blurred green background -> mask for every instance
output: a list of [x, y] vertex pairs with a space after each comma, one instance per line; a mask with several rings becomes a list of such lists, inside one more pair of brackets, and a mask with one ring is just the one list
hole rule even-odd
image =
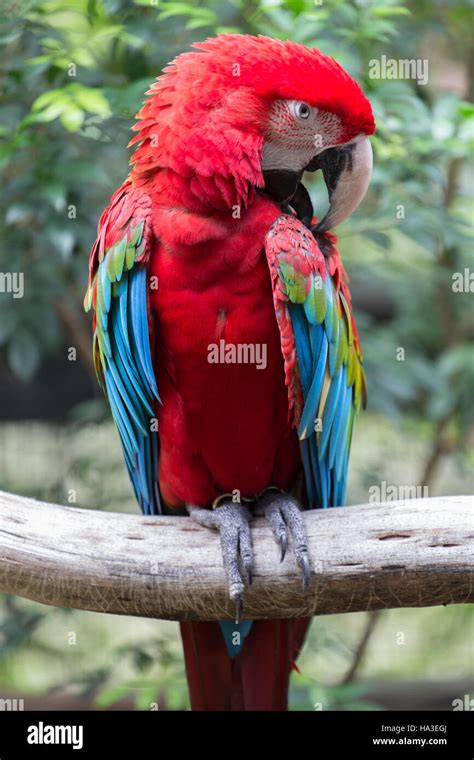
[[[89, 255], [100, 213], [127, 173], [129, 131], [148, 85], [171, 58], [194, 41], [222, 31], [257, 33], [296, 40], [335, 56], [361, 82], [373, 105], [378, 128], [374, 141], [375, 165], [372, 186], [359, 212], [339, 229], [340, 249], [350, 275], [369, 386], [369, 409], [359, 418], [353, 449], [348, 503], [366, 502], [373, 485], [428, 486], [429, 495], [472, 493], [474, 421], [472, 391], [474, 385], [472, 267], [472, 170], [474, 65], [471, 3], [445, 0], [396, 1], [224, 0], [195, 3], [160, 0], [0, 0], [0, 157], [1, 187], [0, 273], [24, 273], [24, 298], [14, 298], [0, 278], [0, 429], [0, 489], [82, 507], [130, 511], [136, 508], [122, 462], [118, 439], [92, 372], [89, 322], [81, 310]], [[0, 602], [0, 697], [24, 697], [26, 709], [40, 706], [187, 709], [188, 701], [176, 624], [49, 608], [8, 596]], [[452, 702], [474, 688], [473, 607], [456, 607], [317, 617], [293, 679], [291, 702], [293, 710], [452, 707]], [[370, 61], [382, 58], [428, 60], [429, 82], [369, 78]], [[310, 186], [319, 216], [328, 200], [321, 180]], [[452, 286], [458, 272], [463, 286]]]

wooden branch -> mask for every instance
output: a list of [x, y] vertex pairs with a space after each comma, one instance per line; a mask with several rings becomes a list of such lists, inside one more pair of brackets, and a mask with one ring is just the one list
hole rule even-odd
[[[0, 590], [51, 605], [118, 614], [178, 620], [232, 618], [233, 608], [228, 600], [218, 537], [185, 517], [156, 517], [95, 511], [48, 504], [0, 492]], [[474, 601], [474, 569], [472, 496], [453, 496], [305, 512], [312, 570], [309, 591], [302, 593], [300, 576], [290, 550], [282, 564], [270, 530], [262, 518], [254, 519], [252, 530], [255, 558], [254, 584], [246, 591], [244, 613], [250, 618], [298, 617], [386, 608], [421, 607]]]

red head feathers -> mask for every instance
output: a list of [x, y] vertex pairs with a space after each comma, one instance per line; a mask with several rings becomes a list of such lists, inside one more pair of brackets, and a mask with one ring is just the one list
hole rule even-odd
[[[263, 187], [262, 152], [271, 113], [276, 101], [297, 102], [302, 101], [320, 116], [320, 125], [332, 120], [338, 129], [331, 145], [347, 143], [358, 135], [371, 135], [375, 126], [370, 104], [358, 85], [335, 60], [314, 49], [310, 50], [297, 43], [253, 36], [228, 34], [194, 44], [195, 50], [180, 55], [167, 67], [148, 92], [148, 98], [137, 116], [138, 122], [134, 128], [138, 133], [130, 144], [140, 143], [132, 158], [132, 180], [138, 183], [153, 181], [171, 199], [191, 208], [211, 207], [225, 209], [236, 203], [245, 205], [250, 201], [255, 187]], [[277, 133], [271, 139], [284, 139]]]

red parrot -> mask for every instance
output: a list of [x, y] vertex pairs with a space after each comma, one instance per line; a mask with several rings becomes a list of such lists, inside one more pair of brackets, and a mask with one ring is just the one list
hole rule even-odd
[[[251, 517], [256, 513], [266, 516], [284, 557], [290, 539], [306, 590], [311, 571], [301, 509], [343, 505], [354, 416], [365, 399], [365, 378], [346, 276], [331, 229], [355, 210], [365, 194], [371, 176], [372, 156], [369, 139], [375, 128], [370, 105], [357, 83], [331, 58], [296, 43], [246, 35], [226, 34], [195, 44], [192, 51], [179, 55], [153, 84], [137, 117], [130, 173], [102, 215], [91, 257], [85, 309], [94, 308], [94, 359], [99, 381], [109, 400], [137, 500], [145, 514], [188, 513], [196, 522], [219, 532], [229, 593], [236, 607], [236, 621], [181, 623], [192, 709], [286, 710], [289, 676], [308, 627], [309, 620], [241, 621], [245, 585], [252, 581]], [[321, 169], [329, 192], [330, 210], [317, 224], [309, 195], [301, 181], [303, 172]]]

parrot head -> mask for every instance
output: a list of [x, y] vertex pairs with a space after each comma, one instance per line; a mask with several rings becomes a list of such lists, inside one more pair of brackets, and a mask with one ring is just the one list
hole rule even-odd
[[321, 170], [329, 193], [330, 208], [315, 230], [321, 233], [339, 224], [357, 208], [367, 189], [372, 171], [372, 153], [369, 137], [376, 130], [370, 104], [358, 85], [334, 59], [297, 43], [247, 35], [224, 34], [193, 45], [194, 50], [178, 56], [151, 87], [134, 128], [138, 133], [130, 144], [139, 143], [132, 159], [134, 180], [149, 182], [163, 171], [173, 178], [175, 196], [179, 190], [189, 207], [226, 209], [237, 204], [247, 206], [256, 190], [265, 192], [284, 208], [291, 207], [307, 225], [312, 221], [312, 204], [301, 180], [303, 172]]

